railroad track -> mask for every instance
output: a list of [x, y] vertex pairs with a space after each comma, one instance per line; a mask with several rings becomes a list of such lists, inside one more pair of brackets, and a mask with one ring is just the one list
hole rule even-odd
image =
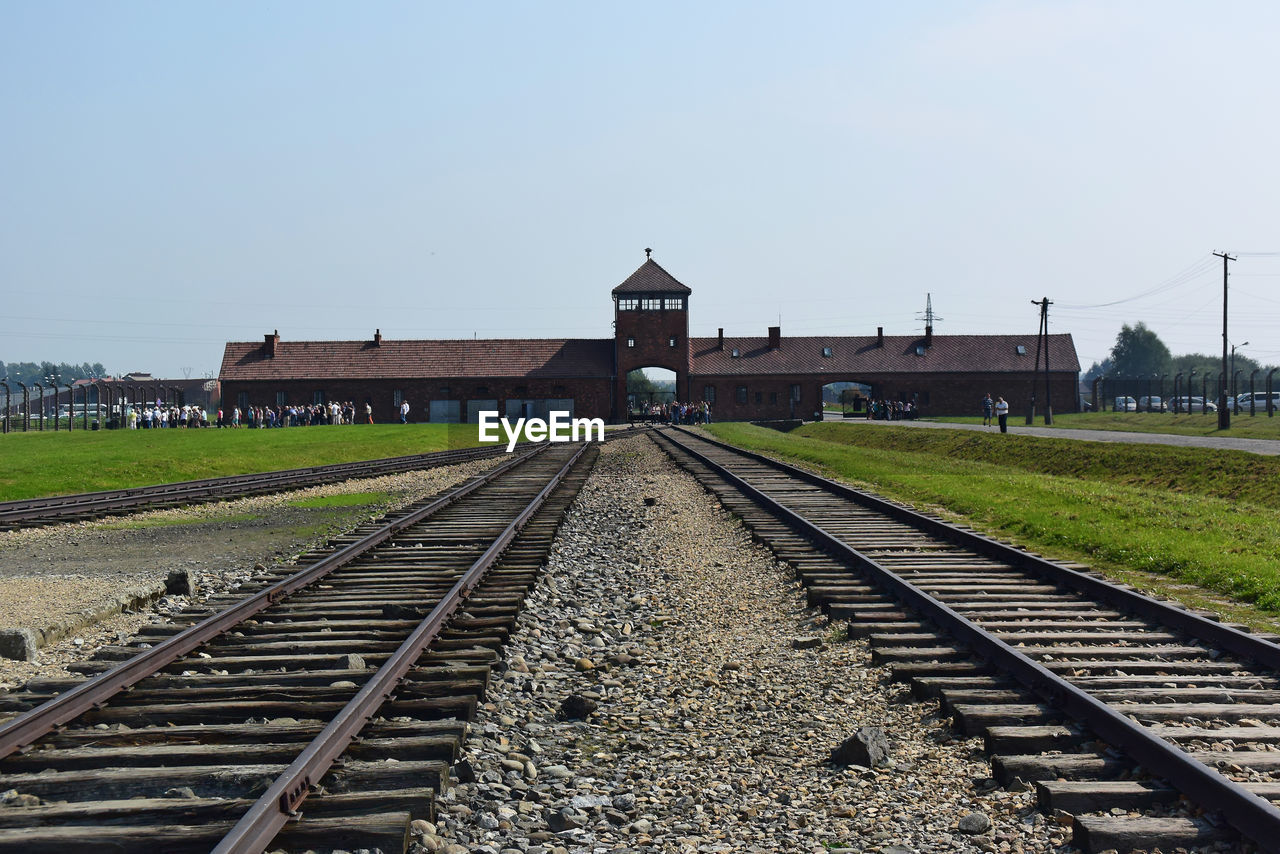
[[851, 634], [869, 637], [874, 661], [885, 664], [920, 697], [935, 697], [963, 733], [984, 736], [996, 781], [1007, 786], [1035, 785], [1042, 808], [1073, 817], [1073, 844], [1087, 851], [1169, 848], [1233, 841], [1234, 850], [1280, 851], [1280, 648], [1273, 641], [1113, 584], [1076, 566], [1062, 565], [787, 465], [679, 429], [655, 432], [659, 444], [747, 523], [780, 557], [793, 565], [813, 604], [821, 604], [834, 619], [847, 620]]
[[345, 848], [405, 851], [411, 819], [432, 819], [434, 798], [444, 785], [493, 663], [548, 552], [560, 520], [583, 483], [599, 449], [588, 445], [540, 445], [384, 523], [365, 524], [296, 572], [262, 580], [256, 592], [225, 595], [172, 624], [147, 626], [130, 644], [104, 648], [78, 668], [89, 680], [43, 679], [0, 698], [1, 709], [22, 714], [0, 727], [0, 791], [15, 790], [19, 806], [0, 807], [0, 852], [60, 852], [79, 844], [120, 852], [248, 852]]
[[371, 477], [453, 464], [502, 454], [504, 449], [500, 444], [484, 447], [449, 450], [432, 453], [214, 478], [61, 496], [0, 502], [0, 530], [39, 526], [137, 512], [141, 510], [216, 501], [301, 488], [356, 478]]

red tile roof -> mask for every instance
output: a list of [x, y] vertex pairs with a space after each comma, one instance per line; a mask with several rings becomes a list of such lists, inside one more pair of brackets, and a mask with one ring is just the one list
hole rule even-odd
[[577, 378], [613, 376], [614, 340], [606, 339], [382, 340], [379, 346], [370, 341], [278, 341], [274, 358], [266, 358], [263, 342], [231, 342], [226, 345], [220, 375], [222, 381], [250, 380], [419, 378], [486, 377]]
[[610, 292], [614, 295], [652, 293], [689, 295], [692, 290], [679, 282], [664, 269], [651, 259], [647, 259], [632, 275]]
[[[723, 350], [718, 348], [718, 338], [691, 338], [692, 373], [696, 375], [804, 374], [827, 373], [847, 375], [889, 372], [964, 372], [968, 373], [1033, 371], [1036, 359], [1036, 334], [1023, 335], [973, 335], [935, 336], [923, 355], [917, 355], [917, 347], [923, 346], [923, 336], [885, 336], [883, 346], [877, 346], [877, 336], [841, 337], [837, 336], [783, 337], [779, 349], [769, 350], [767, 337], [725, 338]], [[1078, 372], [1081, 368], [1070, 334], [1049, 335], [1050, 370]], [[832, 348], [832, 356], [823, 356], [824, 347]], [[1025, 355], [1018, 354], [1017, 346], [1025, 347]], [[732, 352], [736, 347], [741, 355], [734, 359]]]

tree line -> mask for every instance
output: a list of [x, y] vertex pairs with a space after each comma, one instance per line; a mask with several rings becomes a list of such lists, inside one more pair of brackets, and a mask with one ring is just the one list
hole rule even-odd
[[[1109, 356], [1100, 362], [1095, 362], [1083, 375], [1083, 381], [1090, 382], [1098, 376], [1127, 378], [1163, 376], [1172, 377], [1181, 372], [1187, 375], [1193, 368], [1199, 373], [1221, 371], [1221, 354], [1214, 355], [1199, 353], [1184, 354], [1175, 356], [1156, 334], [1143, 323], [1139, 322], [1134, 325], [1123, 324]], [[1247, 378], [1254, 369], [1265, 372], [1274, 366], [1261, 364], [1237, 349], [1234, 359], [1234, 369]]]
[[47, 386], [49, 377], [56, 376], [58, 384], [64, 385], [75, 380], [106, 376], [105, 367], [100, 363], [85, 363], [79, 364], [43, 362], [22, 362], [6, 363], [0, 360], [0, 377], [12, 385], [21, 382], [29, 386], [38, 383]]

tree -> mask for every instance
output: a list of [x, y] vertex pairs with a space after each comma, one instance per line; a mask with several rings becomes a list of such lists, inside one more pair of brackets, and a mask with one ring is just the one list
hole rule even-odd
[[1099, 362], [1095, 361], [1086, 372], [1082, 375], [1082, 381], [1086, 383], [1091, 383], [1096, 378], [1100, 376], [1108, 376], [1112, 374], [1112, 360], [1108, 357]]
[[1174, 363], [1171, 352], [1158, 336], [1143, 323], [1139, 322], [1132, 327], [1126, 324], [1122, 328], [1111, 351], [1112, 374], [1123, 377], [1152, 376], [1156, 374], [1165, 375], [1170, 373]]

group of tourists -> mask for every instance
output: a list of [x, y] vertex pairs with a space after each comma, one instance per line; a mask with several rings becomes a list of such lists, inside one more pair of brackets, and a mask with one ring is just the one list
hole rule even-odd
[[354, 424], [359, 416], [362, 423], [372, 423], [372, 404], [366, 403], [362, 414], [353, 401], [339, 402], [335, 401], [325, 404], [299, 405], [287, 405], [272, 407], [247, 407], [243, 412], [236, 406], [228, 413], [218, 409], [218, 425], [230, 428], [276, 428], [306, 426]]
[[[639, 411], [639, 419], [647, 423], [692, 424], [712, 424], [712, 408], [710, 403], [705, 400], [699, 403], [688, 402], [683, 404], [677, 401], [665, 404], [652, 403], [647, 405], [642, 405]], [[630, 413], [632, 421], [636, 420], [638, 414], [634, 411]]]
[[129, 429], [163, 429], [209, 427], [209, 418], [208, 411], [199, 406], [181, 405], [144, 404], [140, 406], [127, 406], [125, 412], [125, 426]]
[[873, 399], [868, 402], [866, 420], [911, 420], [917, 418], [919, 411], [914, 401], [895, 401], [880, 399]]

